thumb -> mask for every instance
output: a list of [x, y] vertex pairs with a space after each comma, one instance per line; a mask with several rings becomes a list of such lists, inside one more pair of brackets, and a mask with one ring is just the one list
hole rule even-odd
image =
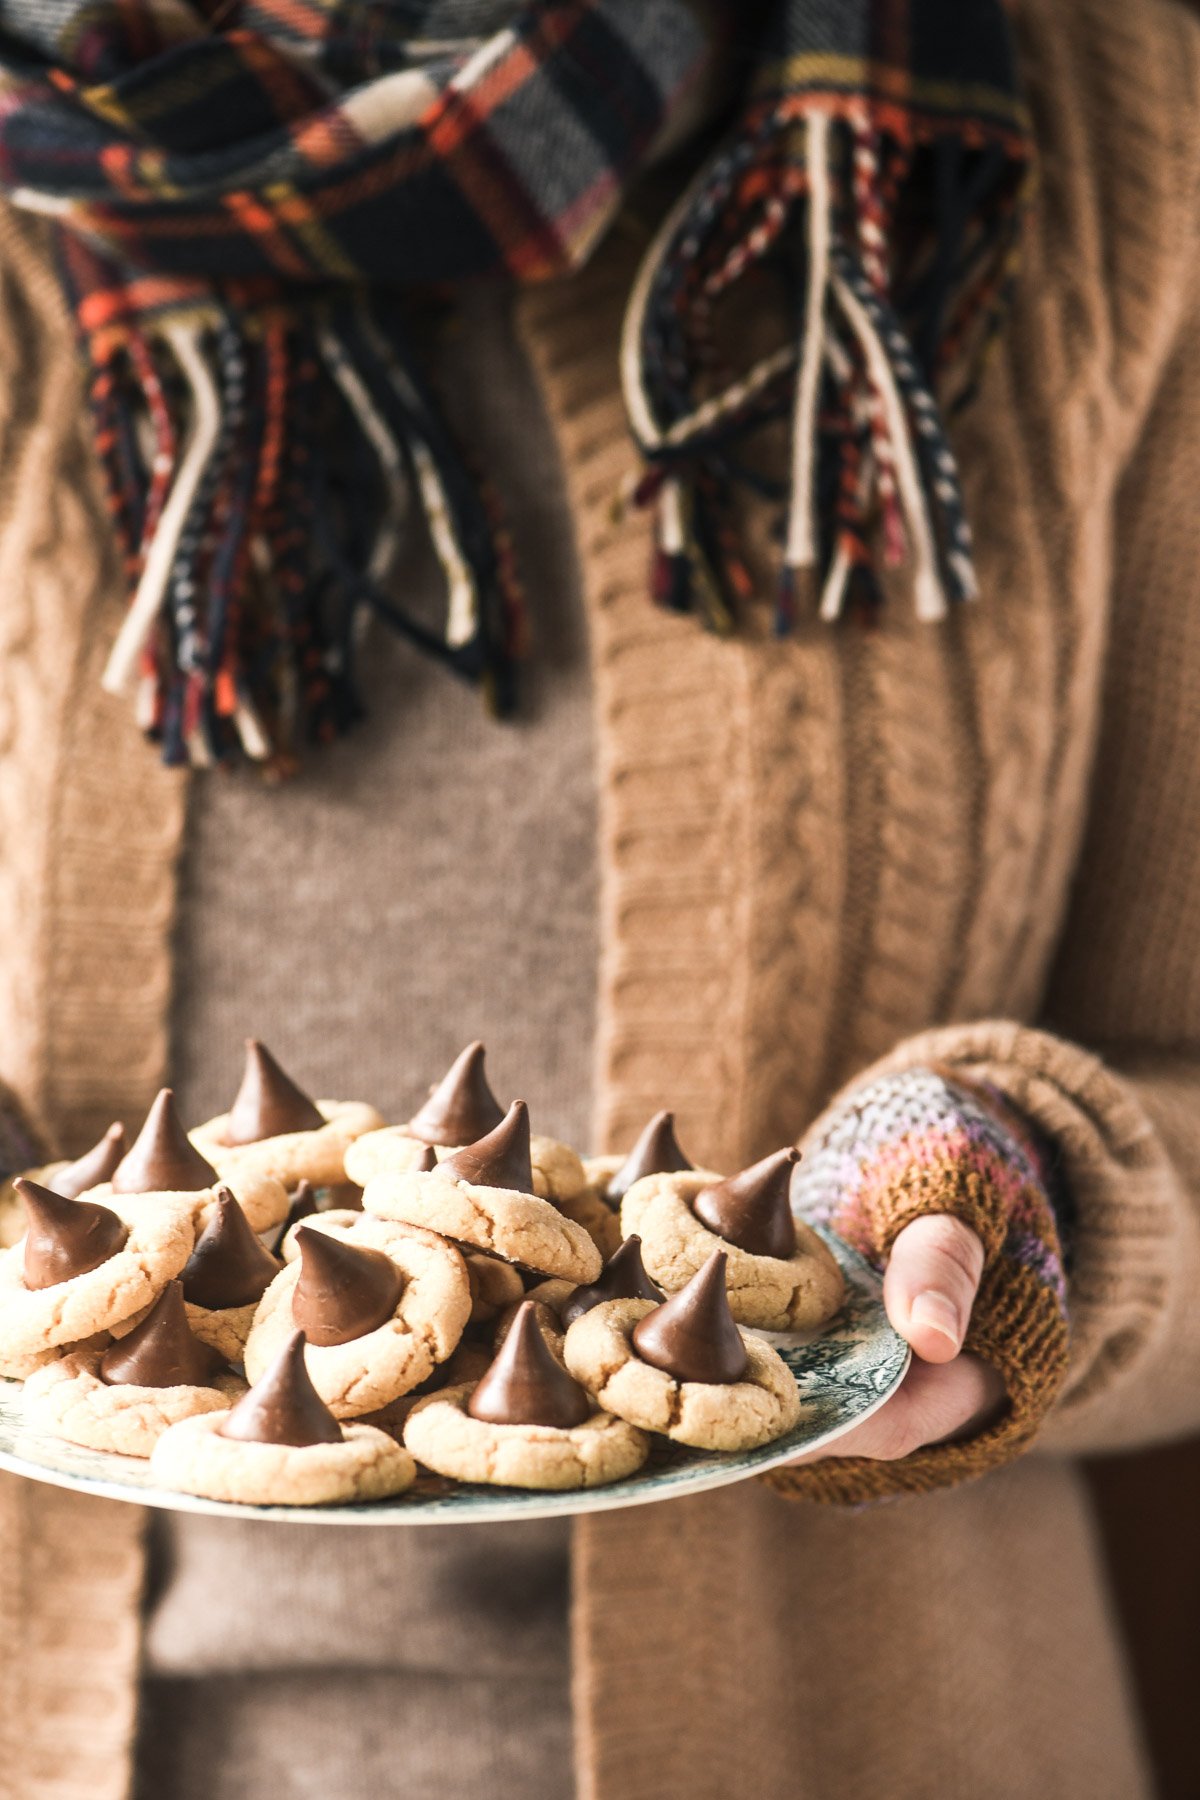
[[980, 1238], [967, 1226], [949, 1214], [930, 1214], [914, 1220], [896, 1237], [884, 1279], [884, 1302], [891, 1323], [922, 1360], [932, 1363], [947, 1363], [960, 1352], [983, 1270], [984, 1252]]

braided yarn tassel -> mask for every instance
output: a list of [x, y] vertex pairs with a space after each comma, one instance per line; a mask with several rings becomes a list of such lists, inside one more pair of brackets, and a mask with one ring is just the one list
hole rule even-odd
[[[119, 290], [101, 278], [94, 253], [71, 240], [62, 245], [66, 279], [81, 296], [81, 336], [92, 370], [91, 399], [109, 504], [133, 593], [102, 678], [110, 692], [134, 691], [137, 721], [171, 764], [211, 765], [246, 757], [278, 776], [293, 771], [304, 743], [337, 737], [363, 714], [354, 671], [366, 620], [374, 615], [465, 679], [480, 683], [496, 713], [511, 711], [525, 620], [503, 518], [442, 425], [393, 302], [360, 294], [282, 306], [266, 298], [197, 296], [181, 284], [167, 284], [157, 309], [138, 296], [98, 328], [89, 317], [86, 294]], [[443, 571], [445, 601], [440, 627], [411, 615], [391, 581], [408, 530], [425, 530]]]
[[[909, 559], [916, 616], [933, 622], [978, 593], [959, 475], [934, 389], [957, 363], [965, 362], [964, 395], [1000, 314], [996, 299], [1012, 263], [1025, 168], [1021, 158], [980, 149], [973, 162], [948, 122], [878, 123], [864, 97], [785, 93], [762, 105], [748, 132], [720, 148], [661, 227], [642, 264], [626, 315], [621, 376], [631, 427], [656, 481], [642, 484], [641, 499], [658, 502], [657, 598], [727, 631], [753, 583], [731, 524], [735, 489], [746, 484], [783, 509], [775, 628], [791, 630], [808, 583], [815, 587], [820, 618], [838, 618], [859, 574], [873, 594], [877, 537], [886, 565]], [[781, 269], [792, 285], [796, 311], [795, 336], [732, 379], [722, 379], [718, 306], [756, 265]], [[929, 258], [908, 244], [906, 268], [897, 267], [892, 220], [920, 153], [934, 159], [941, 214]], [[782, 416], [790, 418], [790, 469], [782, 487], [752, 471], [754, 436]]]

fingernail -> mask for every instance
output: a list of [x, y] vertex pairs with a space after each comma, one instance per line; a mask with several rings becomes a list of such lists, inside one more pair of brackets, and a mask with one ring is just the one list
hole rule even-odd
[[924, 1290], [915, 1297], [910, 1308], [910, 1323], [934, 1330], [945, 1336], [957, 1349], [961, 1341], [962, 1333], [958, 1309], [948, 1296], [938, 1290]]

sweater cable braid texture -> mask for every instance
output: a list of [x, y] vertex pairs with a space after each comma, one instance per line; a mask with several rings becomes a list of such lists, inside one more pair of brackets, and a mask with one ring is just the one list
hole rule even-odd
[[[30, 1124], [15, 1125], [68, 1155], [80, 1152], [115, 1117], [138, 1120], [164, 1074], [175, 856], [182, 823], [182, 785], [148, 759], [122, 705], [99, 690], [104, 647], [122, 611], [110, 539], [90, 450], [70, 333], [41, 231], [7, 211], [0, 213], [0, 271], [7, 323], [0, 337], [0, 564], [10, 585], [0, 616], [0, 913], [5, 941], [25, 954], [0, 954], [0, 1076], [11, 1085]], [[0, 1633], [6, 1682], [0, 1714], [0, 1795], [11, 1800], [117, 1800], [127, 1792], [134, 1716], [144, 1515], [139, 1507], [90, 1499], [0, 1475]]]

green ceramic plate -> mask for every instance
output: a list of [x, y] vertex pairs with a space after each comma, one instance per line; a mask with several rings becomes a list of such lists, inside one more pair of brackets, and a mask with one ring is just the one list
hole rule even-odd
[[853, 1250], [825, 1233], [847, 1279], [846, 1303], [832, 1325], [817, 1337], [764, 1333], [792, 1369], [804, 1403], [801, 1420], [792, 1432], [761, 1449], [739, 1453], [700, 1452], [657, 1440], [648, 1463], [632, 1478], [592, 1491], [551, 1494], [460, 1484], [422, 1473], [413, 1488], [397, 1498], [359, 1505], [300, 1508], [232, 1505], [154, 1487], [146, 1462], [74, 1446], [24, 1424], [20, 1383], [0, 1381], [0, 1467], [28, 1478], [102, 1496], [186, 1512], [261, 1517], [312, 1523], [403, 1525], [466, 1523], [576, 1514], [649, 1503], [726, 1485], [780, 1464], [803, 1451], [833, 1441], [874, 1412], [895, 1390], [907, 1370], [910, 1350], [886, 1320], [879, 1278]]

